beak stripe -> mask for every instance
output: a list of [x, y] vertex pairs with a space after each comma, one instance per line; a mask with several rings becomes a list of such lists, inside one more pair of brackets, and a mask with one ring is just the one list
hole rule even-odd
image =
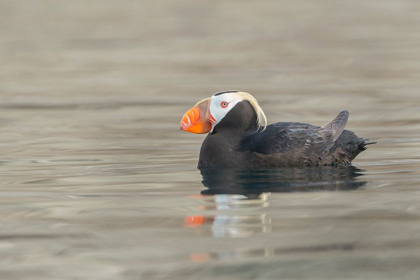
[[217, 122], [214, 117], [210, 114], [209, 117], [209, 121], [212, 123], [216, 123]]

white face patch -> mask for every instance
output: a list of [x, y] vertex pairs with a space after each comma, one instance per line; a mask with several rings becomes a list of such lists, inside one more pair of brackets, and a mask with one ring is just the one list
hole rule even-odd
[[233, 91], [232, 93], [225, 93], [220, 95], [214, 96], [214, 94], [211, 98], [209, 110], [211, 115], [214, 119], [215, 123], [213, 123], [212, 127], [212, 131], [213, 129], [227, 114], [236, 104], [243, 100], [242, 97], [234, 93]]
[[226, 116], [229, 111], [233, 109], [236, 104], [242, 101], [248, 101], [254, 109], [257, 116], [257, 120], [258, 130], [264, 131], [267, 125], [267, 119], [263, 111], [254, 97], [248, 93], [244, 92], [236, 91], [227, 91], [214, 94], [210, 99], [209, 112], [210, 115], [209, 118], [212, 123], [212, 128], [210, 132], [212, 132], [215, 126]]

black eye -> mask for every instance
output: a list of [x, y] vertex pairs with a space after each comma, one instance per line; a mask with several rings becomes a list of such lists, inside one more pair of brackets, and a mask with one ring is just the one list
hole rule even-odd
[[226, 108], [227, 107], [229, 103], [225, 101], [222, 101], [220, 105], [222, 108]]

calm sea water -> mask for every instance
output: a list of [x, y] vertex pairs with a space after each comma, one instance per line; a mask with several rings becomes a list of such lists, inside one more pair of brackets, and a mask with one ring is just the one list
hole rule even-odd
[[[420, 279], [420, 6], [418, 1], [292, 2], [255, 1], [194, 3], [186, 1], [141, 2], [133, 1], [35, 1], [1, 1], [0, 100], [0, 279]], [[186, 133], [179, 130], [181, 116], [198, 101], [219, 90], [237, 89], [249, 92], [257, 98], [271, 123], [281, 121], [299, 121], [322, 126], [343, 109], [351, 111], [347, 128], [377, 143], [361, 154], [350, 168], [290, 168], [274, 170], [206, 172], [202, 174], [196, 168], [200, 146], [205, 136]]]

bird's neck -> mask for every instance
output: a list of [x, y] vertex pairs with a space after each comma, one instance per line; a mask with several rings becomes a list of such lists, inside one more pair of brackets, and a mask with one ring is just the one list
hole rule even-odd
[[214, 135], [218, 134], [227, 135], [229, 138], [242, 139], [250, 133], [255, 132], [258, 128], [257, 115], [254, 109], [251, 104], [247, 101], [241, 101], [230, 111], [227, 114], [214, 128], [210, 135]]
[[213, 132], [208, 135], [204, 141], [201, 148], [198, 168], [208, 168], [228, 166], [235, 166], [235, 160], [240, 160], [241, 155], [237, 154], [240, 146], [244, 138], [253, 133], [258, 129], [257, 116], [250, 103], [246, 101], [238, 103], [214, 128]]

